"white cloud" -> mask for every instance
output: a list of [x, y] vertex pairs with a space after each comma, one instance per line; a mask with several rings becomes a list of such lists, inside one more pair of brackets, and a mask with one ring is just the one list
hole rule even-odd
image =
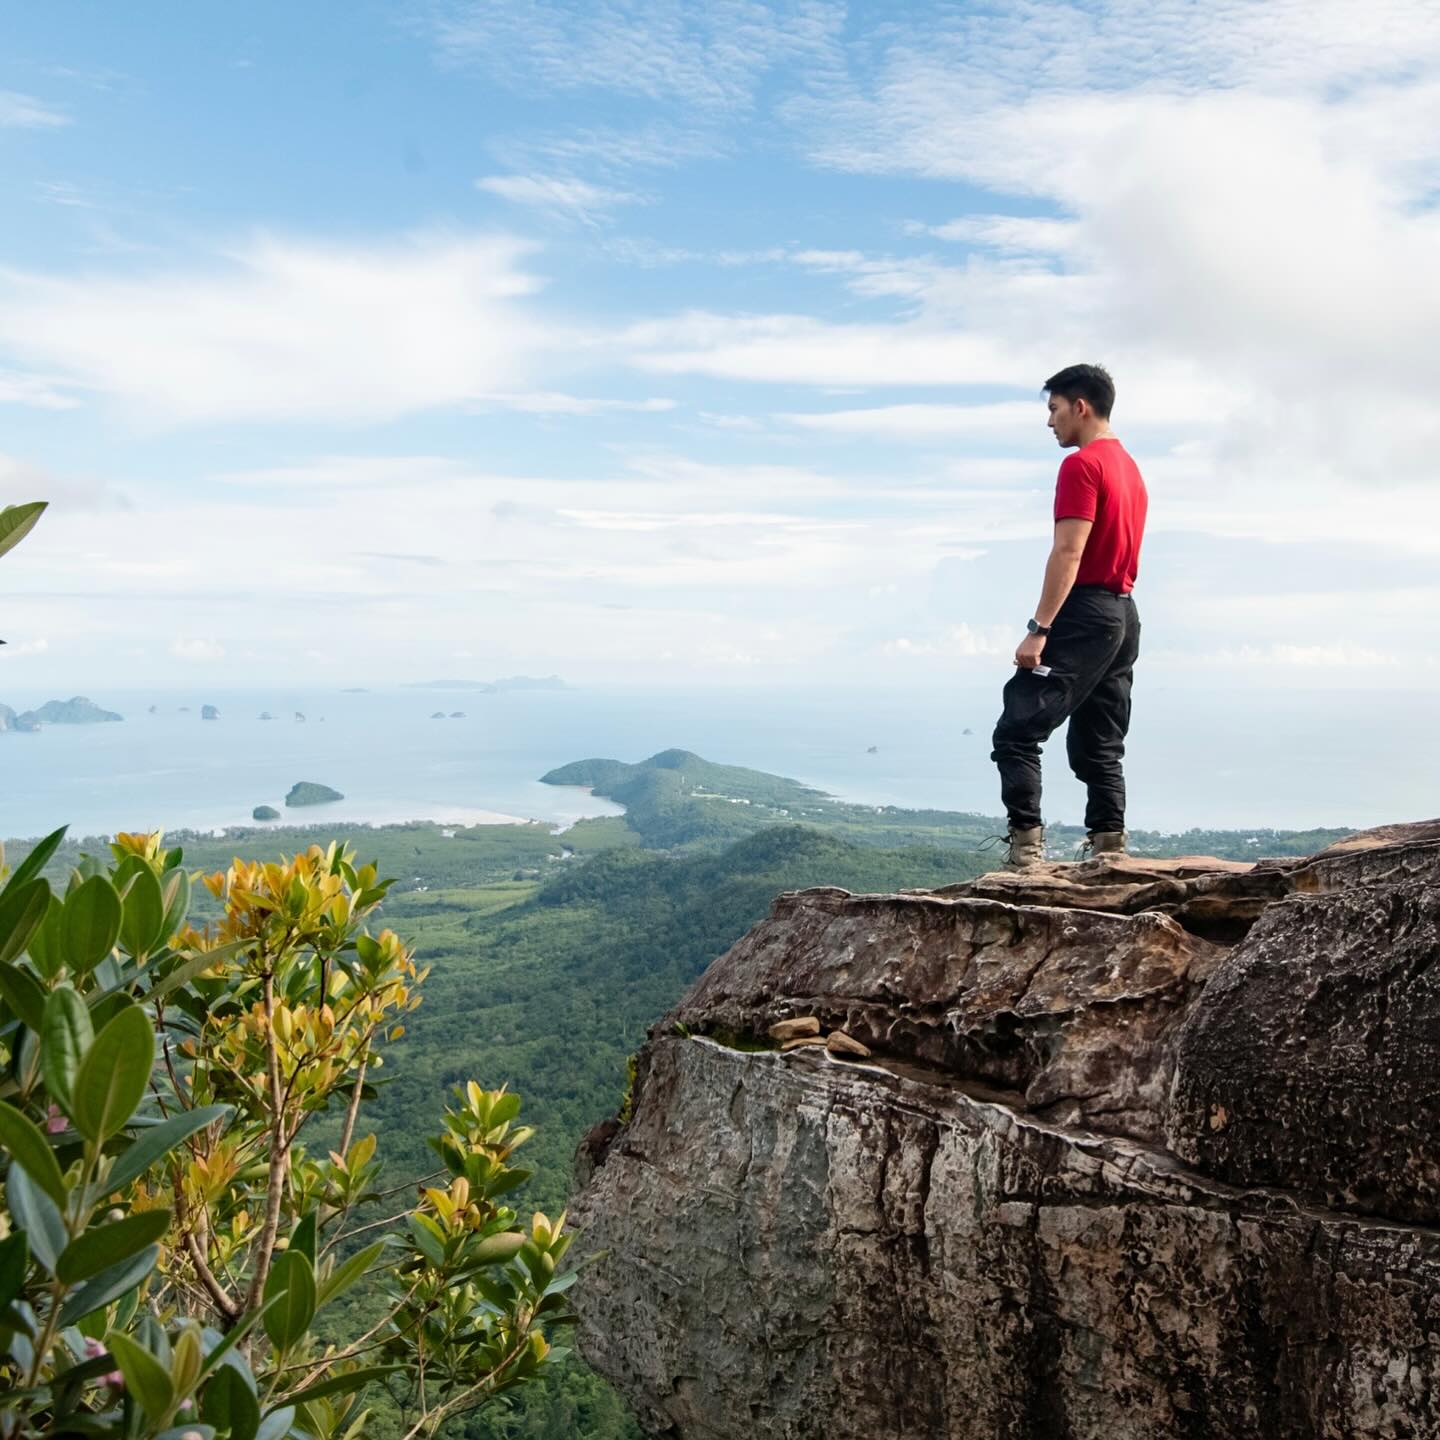
[[1013, 628], [996, 625], [979, 627], [961, 623], [946, 628], [937, 635], [919, 639], [898, 637], [884, 643], [882, 650], [885, 655], [909, 658], [970, 658], [1008, 654], [1014, 650], [1018, 638]]
[[7, 90], [0, 90], [0, 128], [16, 128], [39, 129], [60, 127], [70, 124], [70, 117], [63, 112], [29, 95]]
[[913, 225], [908, 228], [914, 233], [928, 234], [940, 239], [982, 245], [994, 250], [1015, 254], [1052, 255], [1062, 256], [1074, 253], [1078, 241], [1077, 226], [1073, 221], [997, 214], [967, 216], [935, 226]]
[[937, 437], [998, 436], [1033, 443], [1045, 427], [1045, 411], [1040, 399], [1032, 402], [1019, 401], [969, 405], [915, 403], [825, 412], [783, 414], [780, 419], [811, 431], [823, 431], [845, 436], [861, 435], [924, 440]]
[[839, 325], [802, 315], [731, 316], [694, 312], [672, 318], [643, 322], [630, 327], [623, 337], [636, 367], [655, 373], [674, 374], [696, 373], [725, 378], [784, 383], [885, 386], [1017, 382], [1024, 368], [1003, 337], [966, 333], [937, 326], [872, 324]]
[[481, 397], [475, 408], [495, 407], [525, 413], [545, 415], [586, 416], [620, 412], [637, 413], [662, 413], [675, 409], [675, 401], [661, 396], [635, 400], [606, 397], [579, 396], [558, 392], [545, 391], [514, 394], [500, 394]]
[[189, 662], [210, 662], [223, 659], [226, 653], [225, 646], [217, 639], [200, 637], [177, 637], [170, 646], [170, 654], [178, 659]]
[[0, 404], [16, 404], [39, 409], [58, 410], [75, 408], [81, 403], [74, 395], [58, 388], [51, 377], [9, 370], [0, 370]]
[[512, 203], [531, 207], [587, 223], [594, 223], [616, 207], [639, 202], [642, 197], [630, 192], [600, 186], [579, 179], [531, 174], [527, 175], [501, 175], [479, 178], [475, 183], [477, 188]]
[[[1394, 667], [1404, 663], [1415, 663], [1415, 655], [1406, 656], [1365, 646], [1341, 644], [1305, 645], [1274, 643], [1266, 646], [1243, 645], [1185, 658], [1192, 662], [1250, 666], [1282, 666], [1294, 668], [1349, 671], [1358, 668]], [[1433, 656], [1421, 657], [1433, 664]]]
[[526, 246], [510, 237], [431, 235], [395, 245], [362, 247], [264, 237], [226, 254], [211, 268], [189, 273], [166, 271], [131, 278], [67, 277], [10, 271], [0, 274], [0, 343], [24, 363], [109, 397], [131, 418], [161, 424], [266, 418], [374, 421], [463, 403], [522, 382], [539, 349], [553, 337], [522, 303], [539, 285], [521, 266]]

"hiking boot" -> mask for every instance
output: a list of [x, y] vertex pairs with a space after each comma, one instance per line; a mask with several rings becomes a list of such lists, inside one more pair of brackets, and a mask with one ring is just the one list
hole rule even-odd
[[1010, 829], [1007, 836], [1007, 855], [1003, 867], [1008, 870], [1025, 870], [1043, 863], [1046, 857], [1046, 851], [1043, 825], [1027, 829]]
[[1123, 856], [1126, 852], [1127, 834], [1123, 831], [1097, 831], [1088, 833], [1081, 847], [1081, 858], [1086, 860], [1103, 858], [1107, 856]]

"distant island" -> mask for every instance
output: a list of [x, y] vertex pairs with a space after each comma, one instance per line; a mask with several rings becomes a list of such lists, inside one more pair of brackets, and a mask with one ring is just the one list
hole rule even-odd
[[407, 682], [402, 688], [466, 691], [480, 693], [500, 693], [512, 691], [540, 690], [545, 691], [567, 690], [572, 688], [558, 676], [553, 675], [545, 677], [513, 676], [489, 682], [455, 679], [441, 679], [422, 682]]
[[216, 720], [221, 717], [218, 708], [210, 704], [202, 705], [201, 712], [201, 716], [202, 720]]
[[280, 811], [269, 805], [259, 805], [252, 810], [252, 819], [259, 821], [273, 821], [281, 818]]
[[46, 725], [63, 724], [87, 724], [123, 721], [123, 716], [100, 707], [86, 697], [77, 696], [67, 701], [51, 700], [37, 708], [18, 713], [8, 706], [0, 704], [0, 731], [33, 732]]
[[287, 794], [284, 802], [287, 807], [299, 807], [339, 801], [345, 798], [342, 793], [328, 786], [314, 782], [296, 782]]

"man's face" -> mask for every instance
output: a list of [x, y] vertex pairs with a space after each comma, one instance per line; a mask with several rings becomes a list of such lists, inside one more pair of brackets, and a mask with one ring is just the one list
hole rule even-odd
[[1048, 426], [1055, 435], [1058, 444], [1064, 449], [1077, 444], [1082, 415], [1074, 403], [1062, 396], [1051, 395], [1048, 400]]

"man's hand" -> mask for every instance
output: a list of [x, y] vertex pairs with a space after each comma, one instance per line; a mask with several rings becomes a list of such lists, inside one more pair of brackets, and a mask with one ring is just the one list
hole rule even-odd
[[1017, 649], [1014, 662], [1018, 668], [1033, 669], [1040, 663], [1047, 637], [1033, 634], [1026, 636]]

